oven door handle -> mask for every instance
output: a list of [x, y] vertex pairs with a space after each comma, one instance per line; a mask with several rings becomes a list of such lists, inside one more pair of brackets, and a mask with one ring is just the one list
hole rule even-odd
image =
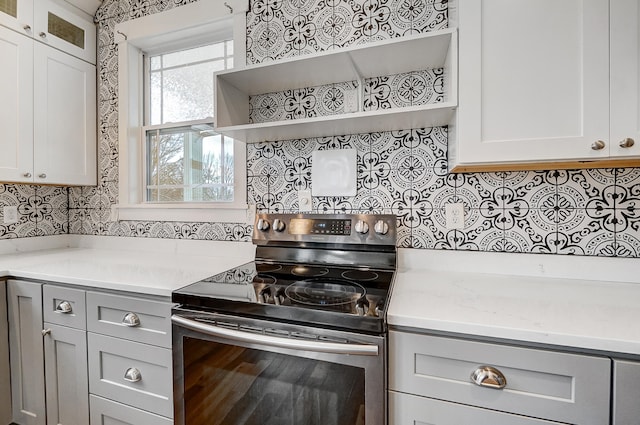
[[260, 334], [256, 334], [204, 324], [178, 315], [171, 315], [171, 321], [175, 324], [191, 330], [204, 333], [208, 335], [220, 337], [235, 341], [260, 344], [275, 347], [316, 352], [321, 352], [335, 354], [364, 355], [377, 356], [379, 352], [377, 345], [338, 343], [324, 342], [303, 340], [284, 338]]

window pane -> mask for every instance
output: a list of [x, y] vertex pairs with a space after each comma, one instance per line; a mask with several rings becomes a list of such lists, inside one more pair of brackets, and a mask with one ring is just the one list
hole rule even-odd
[[196, 62], [200, 62], [218, 58], [224, 58], [224, 43], [217, 43], [215, 44], [209, 45], [191, 49], [184, 50], [163, 55], [164, 68], [187, 65]]
[[182, 127], [173, 129], [151, 130], [147, 131], [147, 172], [146, 181], [148, 202], [225, 202], [233, 201], [233, 141], [220, 135], [213, 133], [210, 125], [204, 126]]
[[157, 70], [161, 68], [162, 66], [162, 57], [160, 56], [155, 56], [150, 58], [150, 69], [153, 70]]
[[150, 115], [149, 119], [151, 125], [163, 124], [162, 117], [162, 72], [152, 72], [150, 75], [149, 87], [150, 103], [150, 112], [149, 110]]
[[211, 62], [192, 66], [163, 71], [162, 76], [162, 123], [188, 121], [213, 117], [213, 73], [216, 67]]
[[226, 43], [227, 55], [233, 55], [233, 42], [232, 40], [224, 42]]

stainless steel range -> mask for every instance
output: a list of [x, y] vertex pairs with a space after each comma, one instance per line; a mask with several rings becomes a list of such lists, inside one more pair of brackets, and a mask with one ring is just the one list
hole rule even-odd
[[386, 425], [386, 328], [385, 315], [396, 266], [396, 218], [392, 215], [325, 215], [259, 214], [254, 225], [253, 241], [256, 246], [256, 260], [173, 292], [173, 301], [180, 305], [173, 310], [175, 424], [180, 425], [213, 424], [263, 424]]

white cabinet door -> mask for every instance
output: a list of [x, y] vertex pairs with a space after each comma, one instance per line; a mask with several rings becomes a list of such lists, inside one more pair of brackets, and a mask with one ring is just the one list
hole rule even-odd
[[44, 327], [48, 332], [44, 339], [46, 379], [46, 397], [47, 419], [48, 424], [65, 425], [89, 424], [89, 406], [86, 331], [53, 324], [45, 322]]
[[41, 284], [21, 281], [8, 280], [9, 345], [11, 368], [12, 401], [13, 421], [22, 425], [46, 425], [43, 339], [42, 338], [42, 307]]
[[0, 26], [0, 164], [0, 181], [31, 182], [33, 169], [33, 40], [8, 29]]
[[459, 0], [459, 96], [457, 136], [458, 144], [452, 151], [452, 165], [509, 163], [568, 160], [585, 160], [608, 157], [608, 143], [604, 149], [594, 150], [591, 145], [598, 140], [609, 141], [609, 0], [568, 0], [559, 2], [555, 0]]
[[638, 0], [611, 0], [611, 100], [611, 123], [610, 152], [613, 157], [624, 157], [634, 155], [640, 155], [640, 5]]
[[614, 359], [613, 401], [612, 406], [613, 411], [612, 418], [612, 425], [636, 425], [640, 424], [640, 363]]
[[4, 0], [0, 2], [0, 25], [30, 36], [33, 32], [33, 21], [34, 17], [33, 0]]
[[34, 131], [34, 182], [44, 184], [95, 185], [97, 181], [96, 166], [96, 71], [95, 66], [57, 50], [35, 42], [34, 79], [35, 114]]
[[65, 2], [49, 0], [36, 0], [36, 6], [34, 12], [34, 37], [43, 43], [56, 48], [93, 64], [96, 64], [96, 29], [91, 17], [80, 10], [73, 7]]

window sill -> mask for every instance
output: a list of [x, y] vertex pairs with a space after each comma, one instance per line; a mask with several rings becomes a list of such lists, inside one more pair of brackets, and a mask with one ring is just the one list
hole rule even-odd
[[177, 205], [165, 204], [159, 205], [139, 204], [137, 205], [113, 205], [111, 212], [111, 219], [115, 221], [119, 220], [138, 221], [202, 222], [246, 223], [253, 224], [255, 211], [247, 206], [241, 207], [234, 205], [223, 207], [198, 204], [188, 206], [186, 205]]

